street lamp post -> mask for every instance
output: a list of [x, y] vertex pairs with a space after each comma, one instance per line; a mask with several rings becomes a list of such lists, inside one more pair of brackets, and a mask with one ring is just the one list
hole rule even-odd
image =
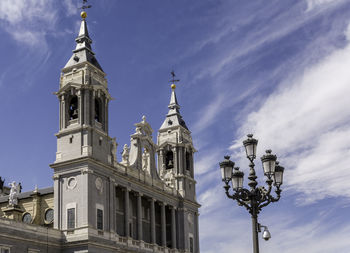
[[[246, 155], [250, 162], [249, 166], [250, 168], [248, 179], [249, 179], [248, 185], [250, 189], [243, 188], [243, 181], [244, 173], [238, 169], [240, 167], [234, 167], [235, 163], [230, 160], [230, 156], [225, 156], [223, 161], [220, 164], [222, 180], [225, 184], [224, 188], [227, 196], [229, 198], [237, 201], [239, 206], [243, 206], [248, 210], [251, 215], [252, 221], [253, 243], [253, 253], [259, 253], [258, 231], [259, 233], [262, 227], [264, 227], [263, 238], [267, 241], [271, 236], [266, 226], [262, 226], [258, 222], [258, 215], [262, 208], [273, 202], [277, 202], [280, 198], [281, 192], [280, 186], [282, 185], [284, 168], [279, 165], [276, 155], [273, 155], [271, 150], [266, 150], [266, 154], [261, 157], [264, 174], [266, 177], [267, 190], [264, 186], [257, 187], [257, 178], [254, 167], [255, 167], [254, 160], [256, 157], [256, 153], [258, 140], [254, 139], [252, 134], [249, 134], [247, 139], [243, 141], [246, 153]], [[275, 186], [275, 191], [276, 195], [275, 197], [271, 195], [272, 187]], [[230, 185], [230, 181], [232, 185], [233, 193], [229, 193]]]

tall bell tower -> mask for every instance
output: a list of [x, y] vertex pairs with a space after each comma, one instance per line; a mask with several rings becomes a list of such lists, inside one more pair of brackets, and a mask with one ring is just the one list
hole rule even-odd
[[[186, 249], [190, 252], [199, 252], [198, 216], [198, 209], [199, 205], [196, 200], [196, 182], [194, 178], [194, 167], [193, 156], [196, 151], [193, 145], [191, 134], [187, 126], [180, 113], [180, 107], [178, 103], [175, 90], [177, 86], [173, 83], [171, 86], [171, 95], [170, 102], [168, 106], [169, 110], [163, 123], [158, 132], [158, 165], [160, 169], [159, 174], [168, 186], [173, 187], [177, 190], [181, 197], [178, 212], [178, 222], [179, 230], [182, 231], [179, 235], [179, 244], [180, 248]], [[175, 74], [172, 72], [174, 82]]]
[[[163, 123], [158, 132], [159, 159], [158, 163], [160, 168], [160, 176], [166, 179], [168, 185], [175, 187], [178, 190], [182, 197], [195, 202], [195, 182], [194, 178], [193, 155], [196, 151], [193, 145], [191, 134], [184, 121], [180, 113], [180, 107], [177, 100], [175, 89], [177, 85], [173, 84], [171, 86], [171, 95], [170, 102], [168, 106], [169, 110]], [[173, 178], [172, 182], [169, 178]]]
[[108, 135], [108, 106], [111, 99], [107, 85], [106, 75], [97, 60], [91, 46], [92, 41], [89, 35], [86, 22], [86, 12], [81, 13], [82, 20], [78, 36], [75, 40], [76, 46], [71, 57], [62, 70], [60, 79], [59, 90], [56, 94], [59, 100], [59, 130], [57, 134], [57, 149], [55, 162], [50, 165], [54, 170], [54, 228], [64, 231], [69, 241], [79, 240], [89, 238], [90, 229], [110, 230], [113, 226], [107, 219], [107, 214], [111, 207], [111, 194], [110, 188], [113, 184], [109, 176], [113, 167], [117, 166], [116, 152], [117, 146], [116, 140]]
[[56, 94], [59, 100], [59, 106], [60, 110], [59, 119], [59, 132], [56, 134], [57, 138], [57, 144], [56, 163], [87, 156], [105, 163], [113, 164], [116, 160], [113, 152], [116, 148], [116, 144], [114, 140], [108, 136], [108, 109], [109, 101], [112, 99], [108, 91], [106, 76], [96, 58], [91, 46], [92, 41], [89, 35], [85, 18], [82, 18], [80, 29], [78, 36], [75, 40], [77, 44], [73, 54], [63, 69], [61, 74], [59, 90]]

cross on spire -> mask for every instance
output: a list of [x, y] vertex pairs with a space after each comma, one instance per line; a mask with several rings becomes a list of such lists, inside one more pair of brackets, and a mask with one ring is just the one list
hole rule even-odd
[[83, 9], [81, 10], [87, 9], [92, 7], [92, 5], [88, 5], [87, 2], [89, 0], [83, 0], [82, 6], [79, 8], [77, 9]]
[[174, 83], [181, 81], [179, 79], [175, 79], [176, 76], [174, 70], [171, 71], [172, 78], [169, 82], [173, 84], [176, 84]]

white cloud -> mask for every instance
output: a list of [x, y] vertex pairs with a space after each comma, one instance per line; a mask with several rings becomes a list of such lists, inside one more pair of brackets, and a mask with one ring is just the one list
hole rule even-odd
[[[336, 51], [311, 68], [305, 70], [304, 74], [298, 78], [283, 84], [268, 98], [258, 111], [250, 113], [238, 131], [242, 137], [247, 132], [253, 132], [259, 139], [260, 153], [268, 147], [270, 147], [281, 156], [280, 160], [286, 167], [286, 181], [287, 186], [304, 193], [303, 202], [310, 202], [330, 196], [345, 196], [350, 197], [350, 192], [345, 186], [350, 175], [350, 127], [349, 123], [350, 117], [350, 100], [348, 96], [350, 92], [350, 73], [348, 67], [350, 63], [350, 44], [347, 47]], [[237, 149], [237, 144], [232, 147]]]
[[349, 24], [345, 32], [345, 35], [348, 41], [350, 41], [350, 24]]
[[196, 175], [201, 175], [213, 169], [213, 167], [218, 167], [218, 162], [222, 156], [223, 151], [218, 149], [214, 149], [216, 150], [210, 150], [201, 152], [201, 154], [198, 160], [196, 160], [195, 165], [196, 171]]
[[[240, 102], [245, 98], [253, 94], [263, 85], [265, 80], [257, 79], [255, 88], [252, 84], [244, 84], [240, 85], [239, 90], [231, 83], [224, 81], [226, 77], [234, 72], [239, 73], [241, 69], [246, 67], [257, 59], [255, 52], [289, 35], [302, 27], [309, 22], [324, 14], [337, 6], [332, 4], [332, 8], [319, 8], [312, 12], [300, 12], [297, 18], [288, 12], [283, 12], [271, 17], [266, 25], [262, 26], [256, 25], [245, 36], [235, 37], [235, 31], [240, 29], [245, 26], [251, 26], [256, 20], [250, 16], [240, 17], [237, 22], [237, 18], [223, 17], [227, 19], [222, 26], [218, 26], [211, 36], [197, 43], [196, 50], [201, 50], [209, 45], [216, 46], [213, 50], [218, 52], [211, 56], [205, 61], [201, 62], [201, 66], [197, 74], [193, 76], [193, 82], [206, 77], [212, 77], [213, 98], [210, 103], [201, 110], [198, 119], [193, 128], [193, 132], [197, 133], [208, 128], [214, 122], [216, 117], [225, 110]], [[269, 73], [273, 80], [273, 75], [279, 75], [286, 69], [286, 65], [290, 65], [288, 70], [290, 74], [297, 69], [302, 67], [301, 64], [306, 64], [307, 59], [301, 59], [293, 60], [291, 56], [285, 63]], [[327, 44], [327, 48], [332, 49], [327, 40], [335, 34], [330, 33], [317, 36], [308, 46], [312, 52], [306, 57], [312, 58], [311, 53], [318, 54], [315, 49], [323, 45]], [[254, 18], [267, 15], [273, 10], [274, 6], [267, 5], [260, 10], [255, 12]], [[288, 60], [292, 60], [298, 66], [292, 66]], [[302, 8], [302, 2], [296, 4], [297, 8]], [[235, 43], [225, 43], [230, 38]], [[226, 9], [231, 9], [227, 5]], [[338, 0], [337, 3], [342, 3]]]
[[67, 12], [65, 13], [69, 16], [74, 15], [78, 13], [78, 9], [77, 5], [73, 3], [73, 0], [64, 0], [63, 3], [65, 7]]
[[225, 105], [226, 100], [225, 97], [227, 97], [226, 94], [220, 94], [209, 104], [200, 112], [201, 117], [199, 119], [193, 126], [194, 132], [199, 132], [208, 126], [217, 114]]
[[344, 2], [344, 0], [306, 0], [307, 6], [307, 11], [310, 11], [318, 7], [321, 7], [326, 6], [332, 4], [336, 4], [342, 2]]
[[[43, 49], [47, 48], [46, 35], [51, 32], [55, 36], [65, 34], [58, 30], [57, 31], [57, 20], [59, 16], [59, 8], [62, 7], [53, 0], [0, 0], [0, 27], [9, 33], [13, 38], [15, 40], [20, 43], [31, 47], [35, 46], [39, 46]], [[65, 10], [65, 15], [69, 16], [78, 13], [78, 8], [74, 5], [72, 0], [64, 0], [62, 4]]]
[[[260, 248], [261, 252], [268, 252], [273, 253], [282, 252], [286, 253], [301, 252], [319, 253], [340, 252], [347, 252], [350, 245], [348, 238], [350, 231], [350, 226], [347, 224], [338, 224], [339, 220], [334, 216], [333, 210], [329, 212], [313, 212], [311, 217], [306, 219], [298, 215], [310, 212], [303, 212], [304, 207], [300, 207], [296, 214], [294, 208], [293, 211], [285, 210], [283, 214], [279, 213], [278, 208], [274, 207], [259, 216], [259, 222], [264, 225], [267, 225], [272, 236], [271, 240], [267, 242], [261, 239], [262, 234], [259, 233]], [[210, 201], [212, 205], [217, 205], [209, 212], [203, 212], [200, 216], [200, 226], [201, 232], [200, 236], [202, 253], [245, 252], [251, 252], [252, 248], [251, 221], [248, 212], [234, 202], [228, 199], [222, 200], [220, 196], [225, 194], [213, 191], [213, 194], [205, 194], [202, 201]], [[213, 204], [213, 198], [217, 200]], [[205, 206], [207, 202], [203, 202]], [[282, 205], [278, 202], [277, 205]]]
[[34, 46], [42, 46], [46, 47], [46, 41], [45, 36], [48, 31], [54, 29], [57, 17], [57, 11], [52, 0], [2, 0], [0, 3], [0, 26], [6, 31], [17, 41], [25, 45]]

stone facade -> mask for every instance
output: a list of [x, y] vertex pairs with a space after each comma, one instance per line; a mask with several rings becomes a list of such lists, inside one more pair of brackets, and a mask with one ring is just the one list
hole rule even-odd
[[193, 159], [195, 149], [192, 142], [191, 134], [181, 116], [175, 92], [175, 85], [172, 86], [169, 111], [158, 133], [157, 144], [153, 142], [152, 135], [153, 131], [144, 116], [140, 122], [135, 124], [135, 132], [131, 136], [130, 146], [124, 145], [121, 162], [116, 161], [117, 146], [116, 139], [109, 136], [108, 125], [109, 114], [108, 109], [111, 100], [105, 75], [91, 48], [92, 41], [89, 36], [85, 19], [83, 19], [77, 40], [77, 45], [72, 56], [62, 71], [59, 88], [57, 95], [59, 102], [59, 130], [57, 134], [57, 150], [55, 162], [50, 165], [54, 172], [54, 187], [17, 194], [18, 204], [9, 205], [9, 191], [0, 198], [0, 233], [0, 252], [161, 252], [188, 252], [199, 253], [198, 212], [199, 205], [196, 200]]

